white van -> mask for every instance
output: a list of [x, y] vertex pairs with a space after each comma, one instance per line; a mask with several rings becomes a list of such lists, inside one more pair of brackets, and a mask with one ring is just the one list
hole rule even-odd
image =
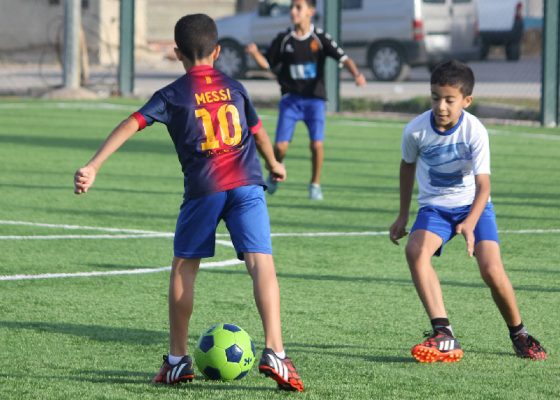
[[[341, 22], [341, 38], [342, 46], [349, 56], [359, 65], [370, 67], [376, 79], [384, 81], [402, 80], [407, 77], [411, 66], [425, 65], [431, 66], [444, 59], [451, 57], [458, 58], [465, 61], [478, 59], [480, 55], [480, 43], [478, 35], [476, 0], [341, 0], [342, 7]], [[218, 30], [222, 53], [216, 64], [219, 69], [234, 77], [242, 77], [248, 69], [255, 66], [253, 60], [244, 53], [244, 46], [254, 41], [262, 51], [266, 50], [276, 34], [290, 26], [290, 0], [261, 0], [258, 9], [252, 12], [242, 13], [217, 20]], [[317, 3], [317, 9], [315, 25], [323, 27], [324, 3], [320, 0]]]
[[478, 1], [478, 7], [479, 25], [481, 40], [481, 59], [487, 58], [491, 46], [504, 46], [505, 50], [506, 59], [510, 61], [518, 61], [521, 55], [521, 43], [524, 31], [524, 17], [523, 13], [525, 5], [523, 0], [502, 0], [498, 1]]

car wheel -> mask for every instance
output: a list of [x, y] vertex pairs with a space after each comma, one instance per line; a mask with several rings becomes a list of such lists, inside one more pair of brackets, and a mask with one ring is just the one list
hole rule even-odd
[[220, 56], [215, 63], [215, 67], [227, 75], [234, 78], [243, 78], [247, 69], [245, 54], [244, 50], [240, 44], [232, 40], [219, 41], [221, 48]]
[[410, 66], [406, 63], [401, 51], [396, 45], [387, 43], [377, 45], [370, 50], [369, 59], [369, 65], [376, 79], [380, 81], [401, 81], [408, 77], [410, 70]]
[[506, 53], [506, 59], [509, 61], [517, 61], [520, 59], [521, 53], [521, 47], [520, 42], [512, 42], [508, 44], [507, 44], [505, 49]]
[[487, 43], [483, 42], [481, 45], [480, 50], [480, 60], [486, 60], [489, 54], [490, 47]]

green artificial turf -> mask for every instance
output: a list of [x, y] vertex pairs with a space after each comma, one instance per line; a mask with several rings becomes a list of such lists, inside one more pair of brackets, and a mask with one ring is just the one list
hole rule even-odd
[[[278, 393], [272, 380], [259, 376], [255, 367], [245, 379], [230, 383], [207, 381], [199, 376], [192, 384], [158, 388], [149, 384], [167, 350], [167, 271], [145, 274], [0, 281], [0, 399], [268, 399], [283, 398], [320, 399], [552, 399], [560, 397], [559, 324], [560, 264], [560, 132], [540, 128], [491, 126], [492, 194], [500, 230], [504, 262], [515, 289], [525, 324], [550, 352], [546, 362], [532, 362], [514, 357], [507, 329], [478, 273], [475, 260], [467, 258], [462, 238], [455, 238], [434, 263], [441, 280], [449, 316], [466, 355], [460, 363], [424, 365], [412, 360], [409, 349], [420, 340], [429, 323], [412, 284], [401, 247], [393, 246], [385, 235], [398, 210], [398, 173], [401, 131], [405, 123], [331, 116], [327, 121], [326, 158], [323, 176], [324, 202], [310, 202], [307, 198], [310, 163], [307, 134], [299, 125], [287, 158], [288, 179], [268, 201], [273, 233], [286, 235], [272, 238], [281, 291], [284, 342], [307, 387], [305, 394]], [[123, 101], [104, 103], [6, 101], [0, 103], [0, 276], [121, 271], [169, 266], [172, 253], [172, 237], [132, 237], [131, 229], [171, 234], [182, 197], [182, 174], [166, 129], [158, 124], [139, 133], [105, 164], [89, 194], [75, 197], [72, 188], [73, 172], [87, 161], [112, 128], [140, 104]], [[259, 358], [263, 343], [261, 323], [253, 301], [250, 279], [242, 265], [201, 270], [197, 279], [190, 345], [195, 346], [198, 336], [214, 323], [227, 322], [241, 325], [254, 338]], [[235, 259], [234, 250], [219, 244], [213, 262]], [[274, 133], [276, 113], [264, 110], [261, 114], [266, 128]], [[299, 236], [295, 234], [322, 232], [336, 236]], [[49, 236], [48, 240], [24, 239], [36, 235]], [[341, 235], [348, 232], [371, 233], [367, 235]], [[96, 229], [117, 227], [121, 232]]]

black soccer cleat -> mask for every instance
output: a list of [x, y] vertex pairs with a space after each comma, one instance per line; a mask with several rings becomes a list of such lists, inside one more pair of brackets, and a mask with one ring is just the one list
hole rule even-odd
[[514, 350], [517, 356], [524, 358], [528, 358], [534, 360], [547, 360], [547, 355], [546, 350], [542, 347], [539, 341], [530, 335], [526, 334], [520, 334], [512, 338], [512, 342]]
[[282, 390], [304, 392], [304, 387], [303, 382], [297, 372], [291, 360], [287, 357], [282, 359], [277, 356], [271, 348], [264, 348], [259, 364], [259, 372], [275, 380], [278, 384], [278, 388]]
[[174, 365], [169, 364], [168, 360], [168, 356], [164, 355], [163, 358], [163, 363], [157, 375], [152, 379], [152, 383], [173, 385], [182, 382], [191, 382], [194, 377], [194, 372], [192, 360], [190, 356], [186, 355], [176, 364]]

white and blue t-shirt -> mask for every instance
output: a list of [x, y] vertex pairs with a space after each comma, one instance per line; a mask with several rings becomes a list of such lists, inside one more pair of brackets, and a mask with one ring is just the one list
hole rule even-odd
[[402, 158], [407, 163], [416, 163], [416, 177], [419, 189], [418, 202], [420, 206], [430, 205], [450, 208], [464, 206], [472, 204], [475, 194], [475, 176], [481, 174], [490, 174], [490, 156], [488, 134], [487, 130], [477, 118], [464, 110], [456, 126], [444, 132], [438, 131], [435, 127], [434, 119], [431, 109], [412, 120], [404, 129], [402, 140]]

